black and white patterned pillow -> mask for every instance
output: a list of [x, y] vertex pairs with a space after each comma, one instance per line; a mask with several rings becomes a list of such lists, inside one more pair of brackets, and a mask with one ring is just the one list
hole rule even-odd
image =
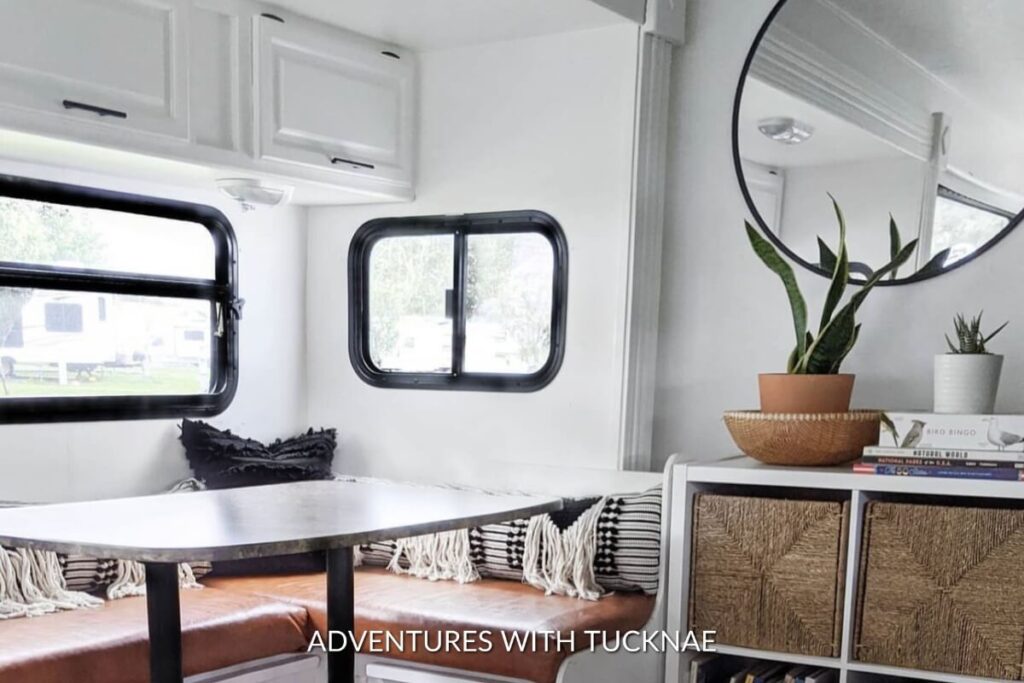
[[[661, 548], [662, 487], [658, 486], [641, 493], [608, 496], [598, 520], [595, 580], [608, 591], [657, 593], [659, 585]], [[472, 528], [469, 533], [471, 559], [482, 577], [521, 581], [523, 577], [523, 558], [529, 518]], [[388, 566], [398, 547], [393, 540], [360, 545], [363, 564], [374, 566]], [[559, 529], [566, 529], [599, 499], [565, 499], [563, 510], [549, 515]], [[405, 566], [404, 558], [399, 561]]]
[[621, 591], [642, 591], [649, 594], [657, 594], [660, 575], [661, 548], [662, 488], [658, 486], [642, 493], [612, 496], [607, 499], [598, 521], [598, 543], [595, 561], [595, 577], [598, 584], [608, 590]]
[[393, 540], [387, 540], [385, 541], [376, 541], [359, 546], [362, 564], [370, 566], [387, 566], [397, 551], [397, 543]]
[[519, 519], [470, 529], [470, 556], [480, 575], [484, 577], [521, 581], [523, 576], [523, 561], [526, 533], [529, 523], [529, 519]]

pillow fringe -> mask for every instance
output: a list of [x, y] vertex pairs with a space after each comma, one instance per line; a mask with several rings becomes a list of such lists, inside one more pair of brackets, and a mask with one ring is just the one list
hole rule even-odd
[[0, 620], [21, 617], [32, 617], [59, 611], [98, 607], [103, 601], [85, 593], [67, 590], [57, 555], [52, 552], [28, 549], [8, 550], [0, 547]]
[[[454, 580], [459, 583], [467, 583], [479, 580], [480, 576], [471, 558], [468, 528], [460, 530], [400, 539], [396, 543], [396, 548], [386, 570], [399, 574], [405, 574], [434, 581], [443, 580]], [[403, 558], [408, 566], [404, 568], [401, 563]]]
[[548, 595], [561, 595], [594, 601], [605, 595], [604, 589], [597, 583], [593, 567], [597, 549], [597, 532], [600, 515], [607, 501], [606, 496], [590, 507], [567, 530], [561, 531], [548, 515], [538, 515], [531, 518], [526, 531], [523, 561], [523, 582], [542, 590]]
[[[116, 579], [106, 588], [106, 595], [109, 600], [114, 600], [129, 597], [146, 596], [146, 578], [144, 565], [134, 561], [119, 560], [117, 564]], [[179, 587], [183, 589], [200, 589], [204, 587], [198, 582], [190, 565], [182, 562], [178, 567]]]

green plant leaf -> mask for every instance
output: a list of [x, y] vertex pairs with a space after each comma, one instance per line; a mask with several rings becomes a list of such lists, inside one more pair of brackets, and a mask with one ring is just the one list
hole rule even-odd
[[944, 336], [951, 353], [956, 354], [961, 353], [960, 349], [955, 346], [949, 338], [948, 334], [945, 334]]
[[850, 267], [846, 242], [846, 224], [844, 216], [835, 198], [829, 195], [832, 200], [833, 206], [839, 226], [839, 235], [838, 250], [830, 284], [823, 309], [819, 327], [819, 334], [826, 327], [843, 296], [850, 274]]
[[945, 263], [952, 248], [947, 248], [934, 255], [927, 263], [914, 273], [912, 277], [923, 277], [933, 275], [943, 271]]
[[750, 223], [746, 221], [745, 225], [749, 241], [755, 253], [767, 267], [782, 280], [790, 303], [796, 340], [797, 358], [802, 358], [806, 352], [807, 310], [805, 301], [800, 290], [791, 266], [782, 258], [771, 244], [757, 232]]
[[[890, 260], [895, 260], [901, 250], [902, 242], [900, 234], [894, 218], [890, 213], [889, 233], [890, 239]], [[895, 280], [897, 276], [897, 270], [893, 270], [890, 276], [891, 280]]]
[[836, 266], [837, 258], [835, 254], [827, 244], [818, 235], [817, 240], [819, 252], [819, 267], [828, 272], [833, 272]]
[[982, 343], [986, 344], [999, 333], [1008, 325], [1009, 321], [1005, 322], [993, 332], [987, 336], [983, 338]]
[[807, 350], [804, 357], [797, 362], [797, 366], [805, 368], [808, 374], [830, 374], [843, 353], [849, 353], [847, 349], [854, 335], [856, 312], [872, 289], [888, 274], [906, 262], [910, 257], [917, 245], [917, 240], [913, 240], [903, 247], [895, 259], [876, 271], [851, 298], [849, 302], [836, 314]]
[[860, 331], [862, 326], [861, 324], [856, 324], [854, 328], [847, 347], [842, 354], [840, 358], [837, 359], [831, 371], [832, 375], [838, 373], [841, 365], [852, 350], [859, 338]]

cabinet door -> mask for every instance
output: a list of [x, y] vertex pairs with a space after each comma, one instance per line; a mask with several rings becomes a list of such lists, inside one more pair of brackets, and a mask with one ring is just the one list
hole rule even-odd
[[333, 170], [337, 173], [411, 185], [414, 72], [411, 55], [347, 32], [326, 30], [290, 19], [286, 23], [265, 17], [258, 17], [255, 54], [258, 90], [258, 148], [260, 158]]
[[185, 138], [188, 126], [186, 34], [188, 0], [0, 0], [0, 106], [31, 122], [41, 113], [40, 126], [54, 123], [77, 131], [79, 122], [86, 127], [107, 126]]

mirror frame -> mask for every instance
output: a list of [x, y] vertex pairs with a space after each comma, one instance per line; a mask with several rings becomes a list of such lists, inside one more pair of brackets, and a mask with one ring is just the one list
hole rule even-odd
[[[795, 253], [768, 227], [751, 196], [743, 170], [739, 146], [739, 128], [740, 110], [745, 84], [755, 55], [764, 37], [774, 20], [788, 0], [778, 0], [760, 27], [748, 52], [743, 64], [734, 98], [732, 118], [732, 143], [733, 161], [739, 185], [748, 209], [755, 222], [768, 239], [787, 257], [804, 268], [822, 277], [830, 278], [832, 274], [816, 265], [809, 262]], [[914, 274], [894, 280], [884, 279], [878, 282], [878, 286], [894, 286], [918, 283], [951, 272], [971, 262], [989, 250], [1001, 241], [1024, 220], [1024, 208], [1021, 209], [999, 233], [969, 255], [953, 264], [933, 273], [922, 275]], [[856, 280], [851, 277], [847, 282], [852, 285], [863, 284], [864, 280]]]

